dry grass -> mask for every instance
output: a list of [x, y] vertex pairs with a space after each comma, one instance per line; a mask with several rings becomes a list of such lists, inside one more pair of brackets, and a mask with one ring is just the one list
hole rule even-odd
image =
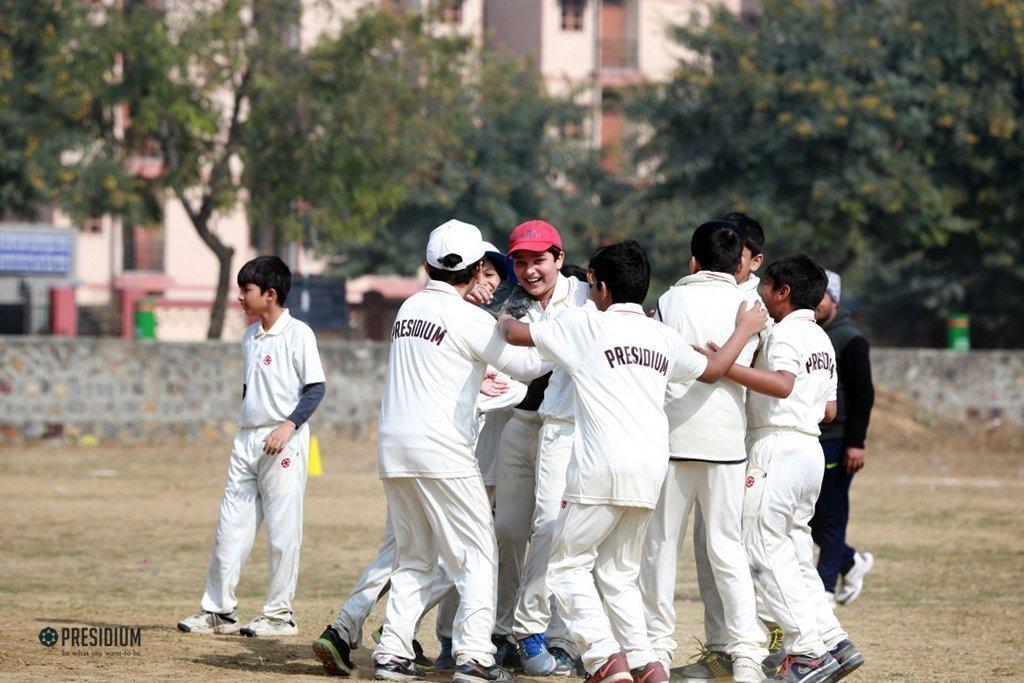
[[[381, 540], [384, 509], [372, 441], [323, 443], [325, 476], [310, 480], [307, 495], [303, 565], [296, 608], [302, 636], [278, 641], [186, 635], [175, 631], [176, 620], [197, 609], [223, 481], [228, 446], [94, 447], [33, 447], [0, 450], [0, 556], [3, 568], [0, 574], [0, 675], [11, 678], [127, 679], [138, 678], [321, 676], [323, 671], [307, 645], [330, 619]], [[869, 465], [855, 483], [850, 541], [875, 553], [876, 567], [860, 600], [839, 612], [842, 620], [867, 656], [867, 663], [852, 680], [963, 681], [1020, 680], [1024, 677], [1021, 580], [1024, 575], [1024, 467], [1020, 433], [925, 422], [891, 400], [883, 401], [873, 427]], [[41, 646], [36, 638], [42, 627], [103, 624], [143, 627], [139, 657], [75, 656]], [[261, 533], [239, 586], [241, 617], [248, 618], [259, 610], [266, 581], [266, 549]], [[701, 633], [699, 602], [688, 549], [678, 583], [681, 644]], [[369, 649], [357, 650], [356, 663], [369, 672]], [[437, 650], [432, 637], [424, 633], [428, 652]], [[379, 622], [379, 606], [370, 623]]]

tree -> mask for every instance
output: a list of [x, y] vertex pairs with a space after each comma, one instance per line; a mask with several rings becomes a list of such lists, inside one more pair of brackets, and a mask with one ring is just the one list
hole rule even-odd
[[[500, 245], [515, 224], [530, 217], [542, 217], [568, 229], [578, 214], [571, 209], [587, 199], [573, 188], [576, 170], [587, 167], [591, 156], [584, 146], [556, 133], [581, 115], [569, 99], [549, 96], [534, 65], [480, 49], [467, 39], [437, 36], [429, 15], [396, 16], [380, 12], [346, 28], [338, 40], [325, 41], [309, 52], [309, 80], [297, 84], [299, 91], [285, 100], [301, 100], [310, 133], [303, 163], [318, 167], [302, 177], [316, 179], [304, 194], [308, 209], [305, 215], [322, 251], [337, 254], [336, 263], [346, 273], [385, 272], [416, 273], [422, 265], [424, 241], [429, 230], [453, 216], [478, 225], [489, 238]], [[374, 180], [356, 188], [345, 183], [354, 171]]]
[[[803, 250], [821, 259], [827, 266], [876, 289], [864, 298], [873, 306], [875, 329], [891, 319], [890, 332], [902, 323], [894, 317], [901, 290], [920, 298], [920, 285], [932, 290], [913, 310], [935, 321], [960, 308], [976, 313], [990, 343], [1023, 343], [1024, 326], [1008, 314], [998, 314], [1010, 301], [991, 292], [992, 277], [1007, 282], [999, 289], [1009, 293], [1024, 285], [1020, 224], [1024, 209], [1024, 40], [1024, 5], [998, 1], [966, 5], [955, 0], [892, 2], [881, 0], [854, 3], [766, 0], [762, 17], [750, 25], [721, 9], [678, 30], [678, 40], [692, 52], [668, 83], [639, 92], [630, 111], [652, 131], [638, 158], [655, 169], [641, 196], [649, 212], [667, 215], [666, 207], [685, 207], [685, 220], [676, 220], [673, 244], [684, 254], [690, 230], [678, 228], [736, 209], [749, 211], [765, 224], [771, 253]], [[914, 329], [904, 328], [897, 340], [913, 340]]]

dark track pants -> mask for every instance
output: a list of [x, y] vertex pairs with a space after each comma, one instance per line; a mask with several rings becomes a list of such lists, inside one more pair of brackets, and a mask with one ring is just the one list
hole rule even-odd
[[844, 463], [845, 443], [841, 437], [820, 442], [826, 459], [821, 491], [810, 523], [813, 541], [820, 547], [817, 569], [826, 591], [834, 593], [839, 575], [844, 574], [853, 566], [855, 550], [845, 543], [846, 529], [849, 516], [849, 491], [853, 475], [847, 474]]

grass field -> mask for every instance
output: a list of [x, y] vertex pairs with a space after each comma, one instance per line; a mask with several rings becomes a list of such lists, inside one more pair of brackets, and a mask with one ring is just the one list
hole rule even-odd
[[[228, 444], [127, 447], [0, 447], [0, 618], [0, 676], [11, 679], [82, 679], [320, 677], [323, 671], [308, 646], [334, 613], [366, 563], [375, 555], [383, 531], [384, 505], [372, 441], [322, 441], [325, 475], [311, 480], [307, 490], [302, 570], [295, 608], [302, 635], [297, 638], [272, 640], [186, 635], [174, 630], [177, 620], [198, 608], [226, 465]], [[838, 614], [868, 659], [851, 681], [984, 681], [1024, 679], [1024, 464], [1023, 433], [926, 422], [909, 417], [905, 407], [883, 399], [872, 426], [868, 466], [854, 483], [850, 542], [873, 551], [877, 561], [861, 598]], [[118, 648], [44, 648], [37, 639], [42, 628], [93, 625], [141, 626], [141, 643], [126, 655]], [[696, 647], [691, 637], [703, 634], [690, 548], [681, 559], [678, 590], [680, 662]], [[262, 532], [241, 577], [239, 615], [246, 620], [258, 611], [266, 584], [266, 547]], [[366, 646], [354, 657], [364, 675], [372, 671]], [[436, 640], [424, 632], [427, 653], [436, 653]], [[380, 606], [369, 623], [380, 622]]]

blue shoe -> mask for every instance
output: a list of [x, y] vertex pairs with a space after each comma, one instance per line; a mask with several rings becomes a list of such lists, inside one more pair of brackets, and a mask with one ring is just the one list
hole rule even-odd
[[453, 671], [456, 669], [456, 661], [452, 652], [452, 639], [439, 636], [440, 650], [438, 655], [433, 664], [434, 670]]
[[553, 674], [559, 664], [548, 650], [546, 637], [542, 634], [533, 634], [518, 641], [524, 672], [527, 676], [547, 676]]

